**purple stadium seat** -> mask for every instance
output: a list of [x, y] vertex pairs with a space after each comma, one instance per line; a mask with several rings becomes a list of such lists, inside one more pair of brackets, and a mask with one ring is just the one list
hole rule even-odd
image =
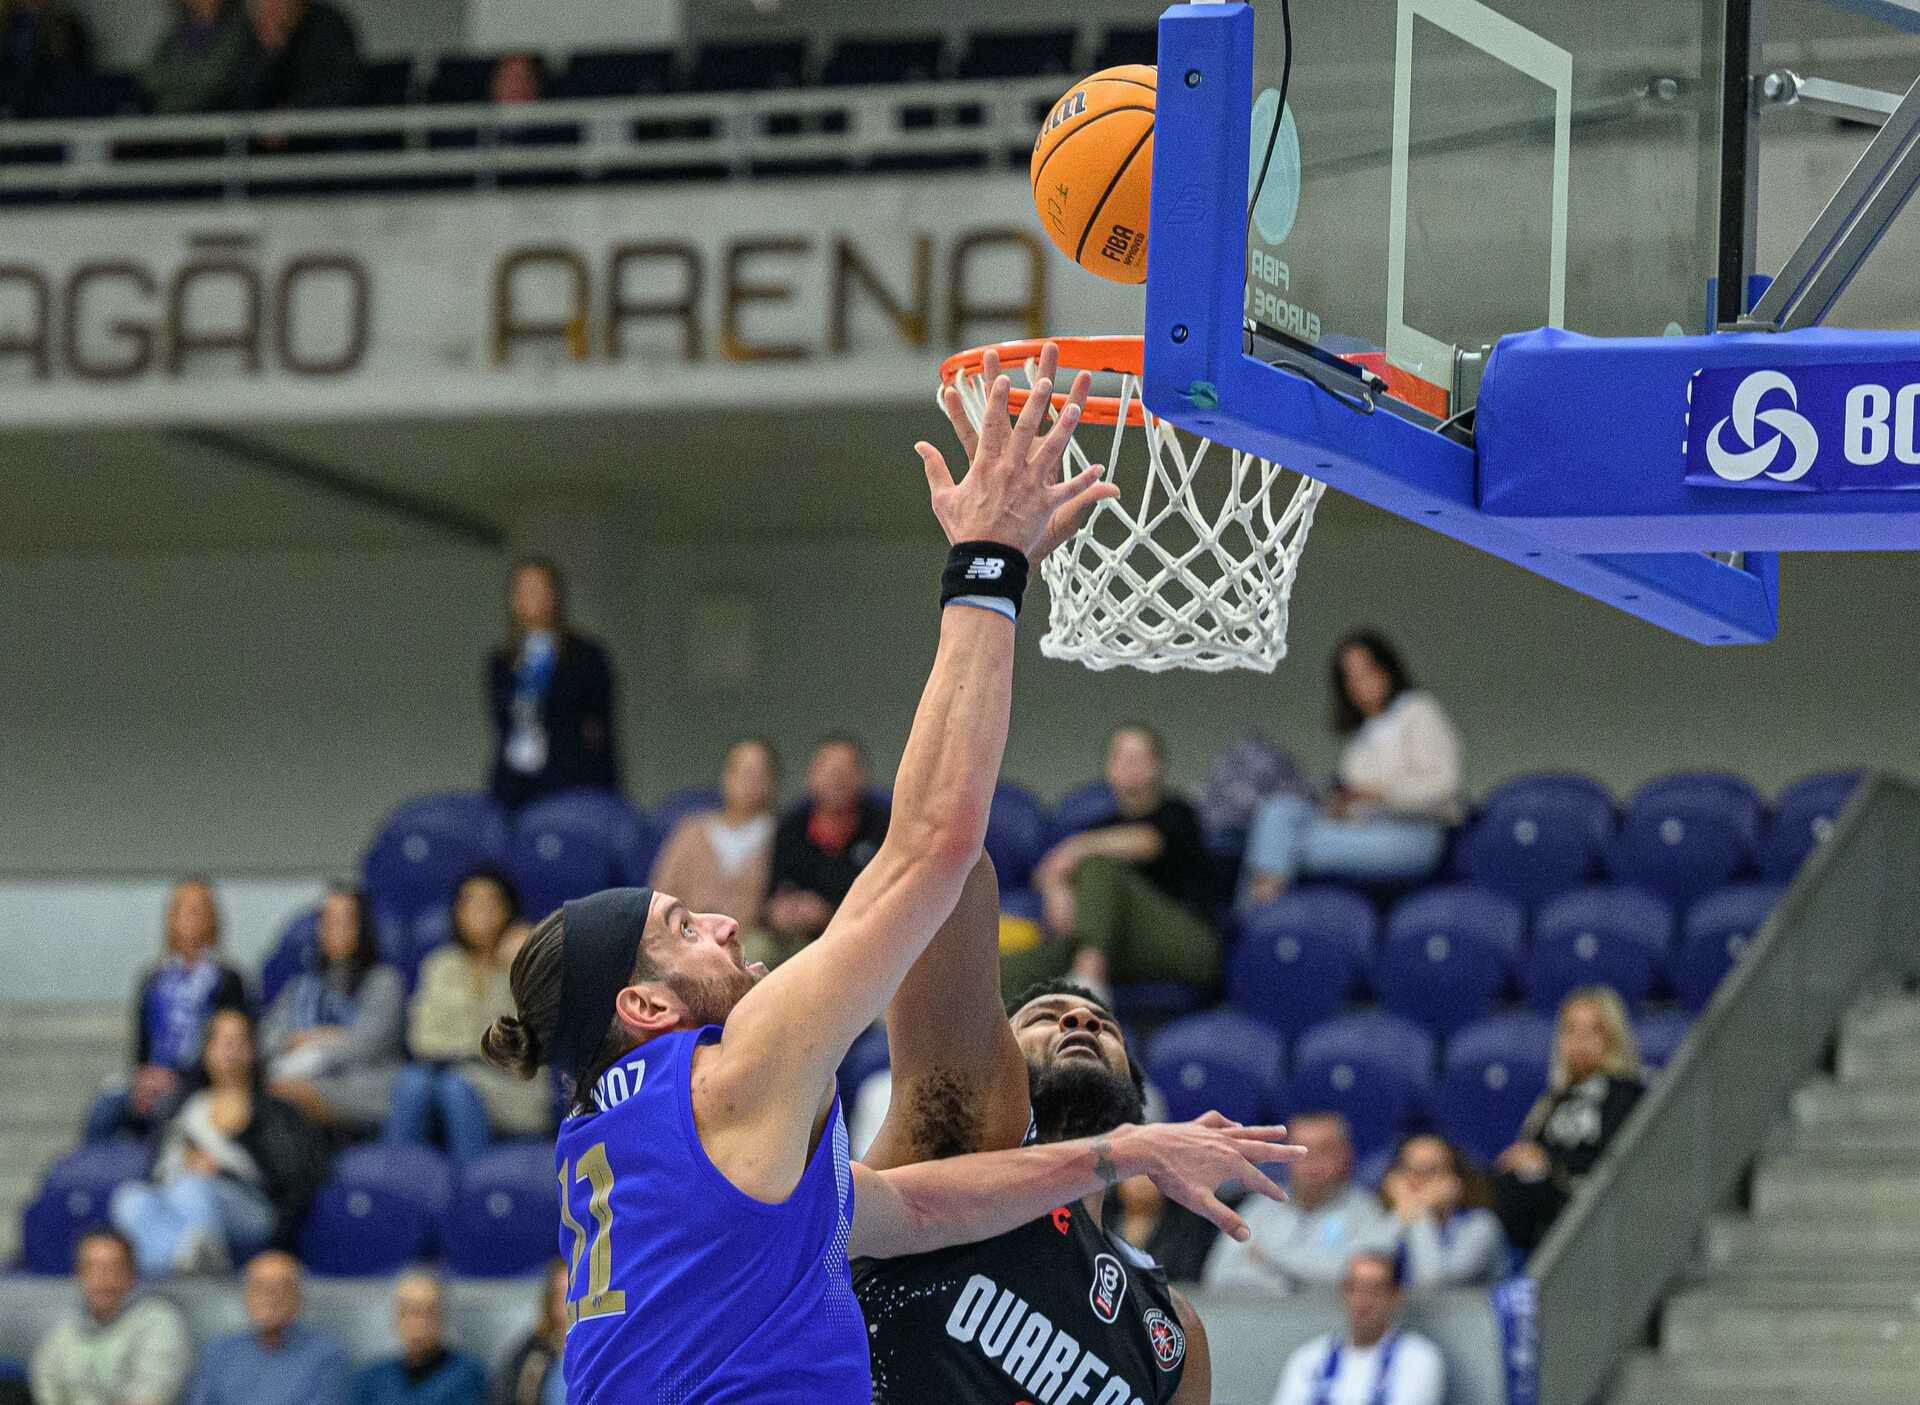
[[680, 822], [692, 814], [722, 808], [722, 797], [718, 788], [696, 787], [672, 792], [653, 809], [653, 819], [663, 842]]
[[515, 821], [507, 867], [521, 893], [526, 916], [537, 922], [566, 902], [614, 886], [646, 884], [659, 839], [651, 824], [621, 796], [608, 791], [573, 790], [548, 797], [524, 809]]
[[1444, 1037], [1486, 1015], [1510, 982], [1521, 955], [1524, 916], [1518, 903], [1497, 891], [1461, 884], [1427, 889], [1399, 903], [1390, 914], [1385, 941], [1373, 968], [1373, 982], [1387, 1008]]
[[488, 796], [459, 794], [423, 798], [402, 806], [391, 815], [364, 860], [365, 884], [377, 906], [410, 921], [426, 911], [447, 905], [460, 878], [481, 864], [504, 861], [510, 833], [505, 815]]
[[1051, 843], [1051, 823], [1045, 809], [1032, 793], [1017, 785], [1002, 783], [996, 789], [988, 822], [985, 849], [995, 866], [1002, 892], [1024, 886]]
[[1620, 827], [1608, 844], [1607, 868], [1614, 877], [1651, 888], [1683, 905], [1749, 868], [1759, 836], [1763, 809], [1759, 796], [1743, 779], [1719, 773], [1687, 773], [1655, 780], [1636, 792]]
[[1504, 1014], [1480, 1021], [1456, 1033], [1445, 1048], [1442, 1078], [1429, 1103], [1436, 1127], [1483, 1163], [1489, 1162], [1515, 1140], [1522, 1123], [1547, 1083], [1553, 1040], [1552, 1021], [1535, 1014]]
[[1644, 1015], [1634, 1021], [1634, 1029], [1643, 1064], [1650, 1070], [1664, 1069], [1676, 1054], [1690, 1029], [1692, 1018], [1688, 1012], [1668, 1010]]
[[1279, 1039], [1268, 1026], [1235, 1011], [1223, 1009], [1180, 1019], [1166, 1026], [1149, 1041], [1146, 1064], [1147, 1076], [1167, 1101], [1169, 1121], [1188, 1121], [1212, 1109], [1243, 1123], [1261, 1122], [1270, 1111], [1284, 1073], [1284, 1051]]
[[1114, 1011], [1122, 1023], [1152, 1028], [1169, 1020], [1197, 1013], [1211, 1002], [1209, 990], [1184, 982], [1119, 982], [1112, 989]]
[[298, 1257], [316, 1275], [351, 1277], [389, 1274], [425, 1257], [430, 1249], [434, 1219], [424, 1204], [394, 1189], [377, 1185], [344, 1185], [336, 1182], [320, 1189], [300, 1229]]
[[1705, 1008], [1718, 985], [1742, 954], [1785, 890], [1781, 884], [1749, 882], [1730, 885], [1707, 894], [1689, 907], [1683, 920], [1682, 937], [1668, 964], [1669, 983], [1683, 1005], [1694, 1014]]
[[1542, 775], [1514, 780], [1496, 790], [1454, 846], [1453, 870], [1462, 877], [1505, 893], [1524, 903], [1533, 903], [1590, 879], [1597, 872], [1603, 849], [1613, 824], [1612, 799], [1599, 783], [1579, 775]]
[[1693, 772], [1670, 775], [1651, 781], [1635, 792], [1627, 807], [1629, 813], [1646, 808], [1677, 816], [1712, 816], [1723, 821], [1750, 846], [1758, 841], [1765, 812], [1764, 802], [1749, 782], [1740, 777], [1720, 772]]
[[849, 1111], [861, 1086], [869, 1076], [890, 1067], [890, 1055], [887, 1036], [884, 1026], [874, 1026], [863, 1032], [851, 1047], [837, 1070], [836, 1079], [843, 1104]]
[[1783, 791], [1758, 849], [1758, 866], [1764, 877], [1780, 882], [1790, 881], [1809, 852], [1831, 835], [1835, 818], [1862, 778], [1859, 772], [1849, 771], [1810, 776]]
[[1055, 842], [1068, 836], [1112, 824], [1118, 811], [1111, 790], [1103, 780], [1079, 787], [1068, 793], [1060, 800], [1053, 813], [1052, 838]]
[[1351, 1127], [1356, 1148], [1363, 1157], [1387, 1146], [1407, 1130], [1433, 1077], [1435, 1042], [1428, 1032], [1391, 1013], [1375, 1011], [1330, 1019], [1301, 1036], [1294, 1049], [1294, 1073], [1288, 1085], [1283, 1119], [1319, 1109], [1343, 1113]]
[[1657, 894], [1627, 884], [1602, 884], [1579, 889], [1547, 902], [1536, 915], [1534, 948], [1525, 962], [1523, 980], [1531, 1004], [1542, 1013], [1552, 1014], [1568, 991], [1582, 985], [1611, 985], [1629, 1005], [1646, 999], [1652, 992], [1672, 944], [1675, 921], [1672, 907]]
[[1246, 913], [1241, 920], [1241, 934], [1230, 955], [1227, 977], [1229, 1000], [1237, 1009], [1290, 1036], [1337, 1013], [1354, 990], [1372, 954], [1378, 920], [1371, 905], [1355, 893], [1335, 886], [1298, 889]]
[[543, 1140], [502, 1146], [475, 1160], [461, 1175], [447, 1209], [439, 1220], [439, 1241], [449, 1270], [458, 1275], [481, 1277], [515, 1276], [536, 1271], [554, 1256], [560, 1237], [552, 1143]]
[[439, 1149], [416, 1144], [367, 1143], [346, 1148], [339, 1153], [331, 1167], [331, 1181], [350, 1188], [380, 1188], [421, 1205], [434, 1216], [445, 1210], [452, 1194], [453, 1174], [450, 1162]]
[[22, 1214], [21, 1255], [26, 1267], [33, 1273], [65, 1275], [72, 1271], [74, 1245], [82, 1232], [107, 1222], [109, 1197], [116, 1186], [145, 1175], [150, 1155], [147, 1145], [129, 1139], [120, 1139], [78, 1147], [46, 1170], [39, 1193]]

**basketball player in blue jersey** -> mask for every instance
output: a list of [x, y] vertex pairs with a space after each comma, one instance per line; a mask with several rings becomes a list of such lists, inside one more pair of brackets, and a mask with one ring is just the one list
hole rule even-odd
[[[822, 936], [771, 974], [742, 963], [735, 922], [647, 889], [617, 889], [566, 905], [531, 933], [510, 972], [516, 1012], [495, 1022], [482, 1044], [490, 1061], [528, 1077], [548, 1065], [572, 1082], [573, 1112], [560, 1129], [556, 1159], [570, 1287], [564, 1371], [570, 1405], [868, 1405], [872, 1391], [865, 1328], [850, 1284], [848, 1254], [894, 1256], [995, 1235], [1127, 1174], [1150, 1174], [1171, 1199], [1220, 1217], [1215, 1189], [1234, 1179], [1280, 1194], [1256, 1169], [1281, 1133], [1216, 1121], [1116, 1130], [1106, 1137], [870, 1172], [850, 1163], [833, 1074], [853, 1040], [876, 1019], [953, 908], [979, 858], [1008, 725], [1015, 617], [1029, 566], [1070, 533], [1086, 507], [1112, 492], [1091, 473], [1061, 483], [1057, 469], [1089, 385], [1080, 377], [1052, 432], [1040, 437], [1054, 356], [1025, 413], [1008, 422], [1008, 380], [996, 376], [972, 468], [957, 485], [936, 449], [919, 444], [937, 517], [953, 545], [942, 580], [940, 642], [896, 779], [890, 833]], [[808, 585], [826, 597], [832, 590], [830, 568]], [[664, 669], [651, 685], [671, 697], [675, 679]]]

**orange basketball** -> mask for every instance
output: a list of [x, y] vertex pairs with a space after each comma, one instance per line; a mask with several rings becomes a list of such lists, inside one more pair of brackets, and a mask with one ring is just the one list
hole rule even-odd
[[1100, 71], [1075, 85], [1051, 110], [1035, 143], [1030, 166], [1036, 209], [1055, 245], [1086, 269], [1112, 281], [1139, 284], [1147, 277], [1146, 255], [1157, 71], [1149, 65], [1124, 65]]

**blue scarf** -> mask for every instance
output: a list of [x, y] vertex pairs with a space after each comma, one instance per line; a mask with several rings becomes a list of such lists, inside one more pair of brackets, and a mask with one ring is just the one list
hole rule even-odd
[[[1345, 1345], [1344, 1340], [1336, 1339], [1316, 1379], [1310, 1405], [1331, 1405], [1333, 1388], [1338, 1376]], [[1387, 1334], [1381, 1343], [1374, 1385], [1369, 1397], [1370, 1405], [1388, 1405], [1387, 1388], [1392, 1364], [1400, 1333], [1396, 1330]]]

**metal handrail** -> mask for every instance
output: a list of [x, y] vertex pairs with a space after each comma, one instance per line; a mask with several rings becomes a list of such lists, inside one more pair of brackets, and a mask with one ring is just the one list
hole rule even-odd
[[1838, 818], [1832, 838], [1810, 855], [1790, 888], [1695, 1024], [1683, 1045], [1527, 1267], [1539, 1290], [1540, 1398], [1544, 1405], [1587, 1405], [1603, 1387], [1624, 1352], [1641, 1340], [1661, 1296], [1691, 1261], [1707, 1216], [1726, 1204], [1796, 1089], [1821, 1063], [1840, 1017], [1876, 970], [1920, 971], [1920, 789], [1902, 779], [1876, 774], [1863, 780]]

